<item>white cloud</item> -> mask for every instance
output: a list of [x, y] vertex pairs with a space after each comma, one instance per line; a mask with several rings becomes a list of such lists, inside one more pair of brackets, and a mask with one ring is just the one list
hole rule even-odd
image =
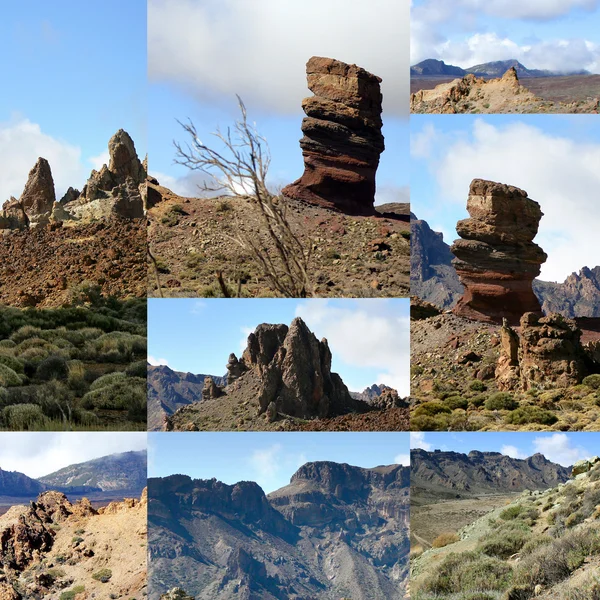
[[450, 202], [465, 208], [470, 183], [473, 178], [488, 179], [517, 186], [527, 191], [530, 197], [540, 203], [544, 215], [541, 220], [539, 233], [535, 240], [549, 255], [547, 262], [543, 264], [540, 280], [563, 281], [570, 273], [583, 267], [600, 265], [600, 247], [597, 243], [597, 233], [600, 229], [600, 214], [597, 210], [597, 191], [600, 187], [600, 143], [585, 143], [548, 133], [523, 121], [498, 127], [478, 118], [473, 124], [471, 139], [464, 137], [452, 143], [442, 138], [430, 140], [431, 145], [437, 149], [437, 156], [430, 158], [430, 170], [442, 192], [441, 202]]
[[534, 439], [533, 444], [536, 452], [543, 454], [547, 459], [566, 467], [571, 466], [579, 460], [587, 458], [592, 455], [582, 447], [573, 445], [572, 438], [563, 433], [557, 433], [548, 436], [538, 437]]
[[222, 0], [217, 4], [191, 0], [150, 0], [148, 10], [149, 75], [154, 80], [175, 82], [201, 99], [224, 99], [234, 101], [234, 94], [239, 94], [249, 105], [253, 103], [265, 109], [283, 113], [299, 112], [302, 98], [308, 95], [306, 87], [305, 64], [311, 56], [326, 56], [359, 65], [383, 78], [384, 109], [387, 114], [408, 114], [408, 57], [406, 52], [409, 38], [409, 2], [391, 2], [387, 0], [372, 0], [366, 3], [361, 0], [305, 0], [301, 2], [282, 2], [278, 0]]
[[242, 352], [246, 349], [247, 345], [248, 336], [252, 333], [253, 333], [255, 329], [254, 328], [245, 326], [246, 327], [241, 327], [240, 330], [242, 334], [242, 338], [240, 339], [239, 346], [240, 352]]
[[196, 300], [192, 305], [191, 310], [190, 308], [190, 313], [196, 315], [203, 314], [207, 306], [206, 302], [200, 300]]
[[17, 471], [34, 478], [44, 476], [70, 465], [115, 453], [146, 449], [147, 433], [113, 433], [91, 432], [46, 433], [11, 432], [0, 435], [0, 465], [4, 471]]
[[19, 117], [7, 123], [0, 123], [0, 163], [2, 167], [2, 175], [0, 179], [0, 205], [11, 196], [19, 198], [24, 188], [29, 172], [39, 157], [46, 158], [50, 164], [55, 185], [57, 199], [61, 198], [69, 186], [80, 187], [86, 180], [89, 173], [89, 167], [85, 166], [82, 157], [81, 148], [65, 141], [57, 139], [43, 132], [40, 126], [25, 118]]
[[[409, 318], [398, 315], [393, 303], [385, 300], [372, 300], [355, 301], [347, 308], [334, 307], [328, 300], [314, 299], [309, 302], [299, 304], [295, 313], [304, 319], [311, 330], [319, 337], [326, 337], [333, 355], [349, 367], [371, 367], [379, 370], [378, 382], [386, 384], [398, 390], [400, 396], [409, 396]], [[351, 386], [347, 378], [346, 383]]]
[[[577, 9], [596, 11], [600, 5], [600, 0], [543, 0], [524, 2], [520, 0], [459, 0], [450, 4], [445, 0], [430, 0], [412, 10], [411, 35], [411, 64], [417, 63], [427, 58], [437, 58], [464, 68], [495, 60], [517, 59], [530, 68], [570, 71], [584, 68], [596, 73], [600, 72], [600, 47], [591, 41], [582, 39], [548, 39], [531, 43], [520, 43], [510, 37], [486, 30], [490, 25], [481, 22], [486, 16], [499, 17], [513, 21], [532, 20], [544, 21], [560, 18]], [[451, 37], [457, 30], [466, 36], [462, 38]]]
[[88, 160], [89, 162], [95, 170], [99, 171], [105, 164], [108, 165], [110, 158], [109, 152], [110, 151], [106, 150], [97, 156], [91, 157]]
[[519, 459], [526, 459], [527, 455], [519, 450], [516, 446], [510, 445], [503, 445], [501, 449], [501, 453], [512, 458]]
[[168, 360], [164, 358], [156, 358], [150, 355], [149, 355], [147, 359], [148, 363], [153, 366], [169, 366]]
[[421, 432], [410, 432], [410, 447], [414, 449], [419, 448], [428, 451], [432, 451], [433, 445], [425, 441], [425, 433]]
[[408, 454], [398, 454], [400, 455], [395, 456], [394, 461], [395, 464], [403, 465], [404, 466], [410, 466], [410, 455]]

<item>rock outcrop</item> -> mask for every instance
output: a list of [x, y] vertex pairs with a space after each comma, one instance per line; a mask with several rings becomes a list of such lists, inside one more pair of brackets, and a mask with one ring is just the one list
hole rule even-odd
[[581, 332], [574, 320], [566, 318], [559, 314], [553, 314], [543, 317], [536, 313], [526, 313], [520, 320], [521, 331], [520, 336], [505, 324], [501, 331], [501, 351], [495, 374], [498, 388], [504, 390], [520, 389], [524, 391], [533, 388], [571, 387], [580, 383], [587, 374], [586, 354], [581, 342]]
[[347, 388], [338, 375], [331, 372], [331, 364], [332, 356], [326, 339], [319, 341], [309, 329], [301, 318], [295, 318], [289, 328], [285, 325], [261, 325], [248, 337], [248, 344], [240, 362], [248, 368], [258, 371], [262, 382], [258, 397], [259, 409], [261, 413], [265, 413], [271, 402], [275, 403], [277, 412], [301, 418], [322, 417], [346, 412], [354, 403]]
[[487, 80], [472, 73], [447, 83], [443, 83], [430, 90], [423, 89], [411, 94], [410, 103], [411, 113], [448, 114], [477, 112], [482, 113], [594, 113], [598, 111], [599, 102], [598, 98], [587, 98], [571, 103], [545, 101], [520, 84], [516, 67], [510, 67], [501, 77]]
[[300, 141], [306, 170], [301, 178], [281, 191], [285, 196], [309, 203], [337, 209], [347, 214], [374, 214], [375, 177], [380, 155], [384, 149], [384, 140], [381, 130], [382, 95], [380, 89], [380, 78], [355, 65], [349, 65], [334, 59], [313, 57], [307, 63], [308, 86], [315, 96], [304, 99], [302, 106], [306, 116], [301, 124], [304, 136]]
[[62, 207], [76, 220], [82, 220], [86, 221], [94, 219], [113, 216], [130, 219], [144, 217], [144, 210], [146, 190], [146, 169], [138, 157], [133, 140], [125, 130], [121, 129], [109, 140], [108, 146], [109, 156], [109, 165], [104, 164], [99, 171], [93, 170], [86, 184], [80, 194], [68, 202], [62, 203]]
[[4, 203], [0, 217], [0, 229], [23, 229], [28, 227], [47, 224], [56, 198], [53, 178], [50, 166], [47, 160], [40, 157], [29, 173], [25, 187], [19, 199], [12, 197]]
[[548, 257], [533, 241], [543, 214], [538, 203], [528, 197], [526, 192], [516, 187], [478, 179], [471, 182], [467, 208], [470, 218], [457, 222], [457, 232], [461, 238], [450, 247], [455, 257], [453, 264], [465, 289], [463, 296], [452, 311], [457, 315], [476, 320], [500, 323], [504, 317], [512, 324], [518, 323], [522, 315], [527, 312], [541, 313], [540, 303], [533, 292], [532, 281], [540, 273], [540, 266]]

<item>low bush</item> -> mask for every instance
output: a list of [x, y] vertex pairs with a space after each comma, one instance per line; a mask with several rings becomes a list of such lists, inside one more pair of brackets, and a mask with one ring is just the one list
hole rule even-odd
[[432, 545], [435, 548], [439, 548], [458, 542], [460, 538], [459, 538], [457, 534], [452, 532], [444, 532], [439, 535], [433, 540]]
[[588, 376], [583, 379], [582, 383], [587, 386], [593, 389], [600, 389], [600, 374], [594, 374]]
[[29, 431], [43, 428], [44, 425], [47, 420], [40, 406], [35, 404], [17, 404], [8, 406], [2, 409], [2, 419], [8, 429], [20, 431]]
[[20, 376], [12, 369], [4, 364], [0, 363], [0, 387], [6, 387], [18, 386], [22, 384], [22, 380]]
[[490, 411], [505, 410], [512, 410], [516, 409], [519, 405], [518, 403], [511, 394], [504, 392], [497, 392], [488, 398], [485, 403], [485, 409]]
[[37, 379], [44, 381], [48, 381], [53, 379], [62, 380], [66, 380], [69, 376], [69, 368], [66, 360], [59, 356], [50, 356], [42, 361], [37, 365], [36, 374]]
[[111, 578], [112, 576], [112, 572], [109, 568], [104, 568], [93, 574], [92, 573], [92, 578], [103, 583], [107, 583]]
[[558, 421], [557, 416], [553, 413], [535, 406], [526, 406], [524, 407], [520, 407], [506, 415], [505, 420], [508, 424], [521, 425], [526, 425], [532, 423], [536, 423], [544, 425], [552, 425]]

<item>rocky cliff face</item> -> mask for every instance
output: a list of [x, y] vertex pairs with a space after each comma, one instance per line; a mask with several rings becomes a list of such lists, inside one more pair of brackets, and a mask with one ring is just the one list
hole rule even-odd
[[482, 494], [506, 493], [527, 490], [545, 489], [556, 486], [568, 480], [571, 470], [547, 460], [542, 454], [536, 454], [524, 460], [512, 458], [496, 452], [486, 452], [472, 451], [468, 455], [455, 452], [429, 452], [421, 449], [411, 450], [411, 494], [418, 496], [424, 502], [431, 502], [442, 499], [475, 497]]
[[384, 149], [384, 140], [381, 130], [382, 95], [380, 89], [380, 78], [355, 65], [349, 65], [333, 59], [318, 57], [312, 57], [307, 64], [308, 87], [315, 95], [304, 100], [302, 106], [306, 114], [302, 124], [303, 137], [300, 143], [306, 169], [300, 179], [282, 190], [285, 196], [314, 204], [338, 209], [348, 214], [374, 214], [375, 177], [380, 155]]
[[562, 283], [545, 282], [538, 280], [534, 281], [533, 286], [534, 291], [542, 304], [542, 309], [545, 314], [557, 313], [570, 318], [579, 317], [600, 318], [600, 265], [593, 268], [584, 267], [577, 273], [573, 273]]
[[410, 276], [411, 294], [434, 304], [440, 308], [449, 308], [455, 305], [463, 293], [464, 289], [452, 264], [454, 257], [448, 244], [443, 241], [443, 234], [432, 230], [426, 221], [418, 219], [411, 214], [411, 272]]
[[332, 463], [308, 463], [292, 477], [290, 485], [267, 496], [255, 485], [248, 482], [227, 486], [215, 480], [200, 481], [181, 476], [150, 480], [149, 528], [151, 565], [150, 576], [150, 599], [155, 600], [176, 586], [199, 600], [209, 598], [266, 600], [296, 598], [337, 600], [341, 597], [384, 599], [402, 597], [405, 588], [408, 547], [407, 530], [409, 483], [408, 468], [397, 466], [364, 469]]
[[542, 214], [539, 204], [528, 197], [526, 192], [515, 187], [475, 178], [471, 183], [467, 207], [470, 218], [458, 222], [457, 231], [461, 239], [454, 242], [450, 250], [456, 257], [453, 264], [466, 291], [453, 310], [456, 315], [488, 322], [501, 322], [504, 317], [511, 323], [517, 323], [525, 312], [541, 312], [541, 307], [532, 289], [532, 281], [540, 273], [540, 265], [548, 258], [542, 249], [533, 242]]

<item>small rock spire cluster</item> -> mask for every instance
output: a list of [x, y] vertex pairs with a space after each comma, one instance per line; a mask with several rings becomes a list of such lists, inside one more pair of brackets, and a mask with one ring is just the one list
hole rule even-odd
[[510, 324], [518, 324], [522, 315], [529, 312], [542, 314], [540, 304], [532, 289], [532, 280], [540, 274], [540, 265], [545, 262], [547, 255], [533, 240], [537, 233], [540, 220], [543, 214], [538, 203], [528, 197], [526, 192], [516, 187], [475, 178], [471, 183], [467, 206], [470, 218], [458, 222], [457, 231], [461, 239], [455, 241], [450, 250], [455, 256], [453, 264], [465, 289], [464, 294], [452, 312], [462, 317], [489, 322], [500, 323], [506, 318]]
[[308, 87], [315, 95], [303, 100], [302, 107], [306, 115], [302, 123], [303, 137], [300, 142], [306, 170], [300, 179], [284, 188], [282, 192], [285, 196], [305, 202], [336, 209], [349, 214], [372, 214], [376, 187], [375, 178], [380, 156], [384, 149], [384, 138], [382, 134], [382, 95], [380, 89], [381, 79], [360, 67], [329, 58], [313, 57], [307, 63], [307, 73]]

